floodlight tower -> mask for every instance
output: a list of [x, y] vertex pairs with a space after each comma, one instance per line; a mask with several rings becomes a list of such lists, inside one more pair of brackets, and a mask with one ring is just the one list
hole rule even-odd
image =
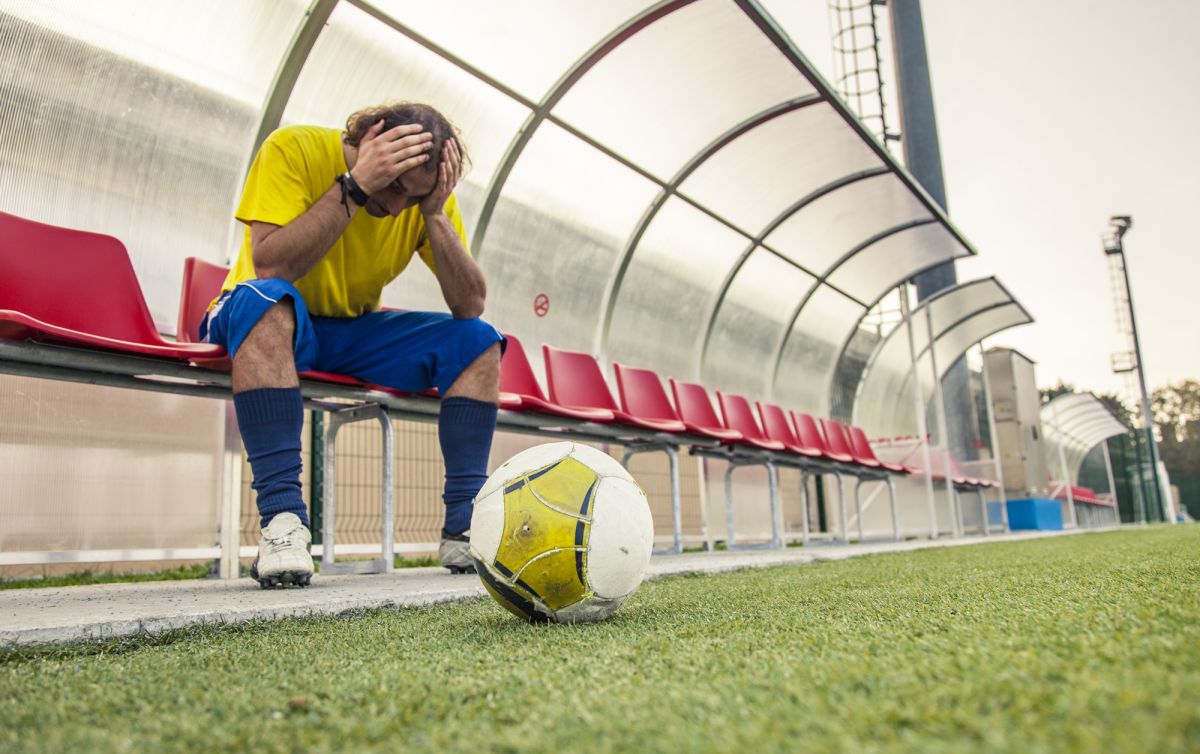
[[1104, 236], [1104, 250], [1109, 262], [1110, 274], [1114, 289], [1118, 325], [1126, 339], [1127, 351], [1112, 354], [1112, 366], [1114, 373], [1125, 373], [1136, 372], [1140, 394], [1143, 424], [1147, 432], [1155, 501], [1160, 511], [1164, 511], [1158, 473], [1159, 457], [1153, 430], [1154, 426], [1149, 396], [1146, 384], [1130, 284], [1123, 246], [1123, 237], [1132, 226], [1132, 217], [1128, 215], [1115, 215], [1110, 218], [1109, 232]]

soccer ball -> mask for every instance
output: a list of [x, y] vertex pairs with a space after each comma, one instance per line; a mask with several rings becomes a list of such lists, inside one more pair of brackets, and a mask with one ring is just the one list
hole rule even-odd
[[533, 447], [515, 455], [492, 474], [476, 497], [471, 525], [470, 554], [486, 589], [501, 605], [519, 617], [535, 622], [552, 621], [567, 623], [602, 620], [610, 616], [640, 585], [653, 548], [653, 521], [644, 492], [617, 461], [601, 451], [571, 442], [558, 442]]

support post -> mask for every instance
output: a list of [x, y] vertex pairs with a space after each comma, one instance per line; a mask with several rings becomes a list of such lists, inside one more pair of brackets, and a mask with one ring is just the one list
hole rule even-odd
[[1117, 501], [1117, 496], [1114, 476], [1110, 454], [1108, 446], [1108, 438], [1102, 442], [1103, 455], [1110, 494], [1112, 495], [1114, 505], [1118, 512], [1118, 522], [1119, 520], [1119, 505]]
[[799, 487], [802, 510], [802, 545], [807, 546], [810, 541], [810, 530], [809, 513], [810, 503], [808, 495], [807, 474], [801, 469], [799, 476]]
[[324, 412], [314, 408], [311, 412], [310, 435], [310, 470], [309, 493], [311, 502], [310, 519], [313, 544], [321, 544], [323, 532], [324, 456]]
[[[745, 459], [730, 456], [728, 462], [725, 477], [726, 509], [726, 545], [729, 552], [738, 549], [777, 549], [782, 547], [781, 512], [778, 497], [778, 475], [775, 463], [771, 460]], [[765, 466], [768, 475], [769, 501], [772, 532], [770, 543], [737, 545], [735, 538], [732, 481], [733, 472], [740, 466], [760, 466]]]
[[900, 288], [900, 301], [902, 314], [905, 324], [911, 364], [911, 382], [913, 386], [915, 413], [921, 445], [930, 523], [930, 539], [938, 539], [939, 529], [937, 521], [936, 504], [933, 486], [932, 459], [928, 442], [928, 428], [926, 422], [925, 406], [919, 380], [917, 360], [908, 287], [908, 283], [901, 283]]
[[683, 547], [680, 480], [677, 447], [669, 443], [652, 442], [650, 443], [636, 443], [627, 445], [621, 461], [622, 466], [628, 470], [629, 461], [635, 455], [646, 452], [662, 451], [668, 456], [670, 483], [671, 489], [670, 494], [671, 500], [673, 543], [671, 548], [654, 548], [655, 553], [683, 553]]
[[224, 401], [223, 445], [221, 475], [219, 489], [220, 500], [219, 511], [219, 539], [220, 555], [218, 565], [218, 576], [223, 579], [232, 579], [240, 577], [240, 543], [242, 480], [242, 446], [235, 408], [232, 401]]
[[931, 313], [928, 306], [925, 310], [925, 317], [929, 351], [934, 389], [935, 413], [945, 459], [945, 480], [951, 506], [955, 536], [963, 536], [963, 526], [961, 509], [953, 479], [953, 466], [944, 396], [936, 356], [936, 346]]
[[1071, 528], [1078, 528], [1078, 520], [1073, 497], [1072, 482], [1070, 476], [1062, 441], [1064, 436], [1058, 417], [1059, 411], [1057, 404], [1053, 404], [1055, 434], [1057, 435], [1057, 446], [1061, 472], [1061, 476], [1066, 493], [1070, 523]]
[[849, 544], [848, 519], [846, 507], [846, 501], [844, 477], [840, 472], [834, 471], [833, 473], [838, 484], [839, 494], [839, 506], [842, 536], [841, 537], [843, 544]]
[[[324, 574], [373, 573], [391, 573], [394, 568], [394, 544], [395, 510], [393, 429], [387, 409], [379, 404], [366, 404], [358, 407], [343, 409], [329, 414], [324, 437], [324, 473], [322, 543], [321, 569]], [[360, 561], [341, 563], [336, 562], [336, 477], [335, 473], [336, 437], [342, 425], [376, 418], [381, 426], [382, 473], [380, 491], [381, 501], [380, 560]]]

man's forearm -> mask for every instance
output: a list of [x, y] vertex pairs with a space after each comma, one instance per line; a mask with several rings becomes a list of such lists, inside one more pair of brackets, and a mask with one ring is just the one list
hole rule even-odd
[[443, 212], [432, 216], [426, 216], [425, 221], [437, 271], [437, 277], [445, 300], [453, 316], [458, 319], [478, 317], [483, 313], [486, 296], [486, 284], [484, 276], [476, 263], [466, 251], [452, 223]]
[[276, 228], [260, 239], [253, 239], [252, 250], [256, 275], [260, 278], [280, 278], [293, 282], [302, 277], [318, 263], [342, 234], [359, 207], [351, 199], [346, 200], [350, 211], [341, 202], [341, 187], [336, 183], [304, 213], [286, 225]]

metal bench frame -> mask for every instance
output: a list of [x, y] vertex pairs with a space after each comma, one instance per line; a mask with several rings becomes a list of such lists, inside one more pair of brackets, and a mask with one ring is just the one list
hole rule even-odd
[[[393, 568], [395, 500], [392, 419], [437, 422], [440, 400], [426, 396], [394, 393], [366, 387], [302, 379], [299, 386], [305, 407], [330, 414], [322, 442], [324, 457], [322, 572], [327, 573], [389, 573]], [[231, 374], [174, 360], [152, 358], [32, 341], [0, 340], [0, 374], [208, 398], [228, 401], [232, 398]], [[378, 560], [338, 564], [335, 553], [336, 469], [335, 449], [338, 430], [348, 423], [378, 420], [383, 444], [383, 468], [380, 483], [382, 551]], [[543, 413], [499, 410], [496, 430], [547, 437], [622, 445], [627, 448], [625, 463], [633, 453], [655, 450], [666, 451], [671, 464], [674, 551], [683, 551], [679, 491], [678, 447], [715, 447], [715, 440], [683, 434], [676, 435], [622, 426], [574, 420]], [[239, 542], [236, 531], [221, 531], [220, 574], [230, 578], [238, 576]], [[236, 525], [239, 489], [227, 482], [221, 520], [223, 530]], [[231, 453], [229, 431], [227, 422], [227, 456]]]

